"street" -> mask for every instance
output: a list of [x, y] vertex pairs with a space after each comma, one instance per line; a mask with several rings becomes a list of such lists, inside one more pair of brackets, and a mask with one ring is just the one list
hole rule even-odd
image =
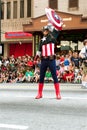
[[62, 99], [60, 100], [56, 100], [55, 98], [55, 94], [54, 89], [52, 84], [47, 86], [47, 85], [44, 86], [43, 97], [42, 99], [36, 100], [35, 97], [37, 93], [37, 84], [33, 85], [34, 84], [0, 84], [0, 130], [87, 130], [87, 89], [82, 89], [80, 85], [71, 85], [73, 86], [67, 85], [65, 86], [61, 85], [61, 91]]

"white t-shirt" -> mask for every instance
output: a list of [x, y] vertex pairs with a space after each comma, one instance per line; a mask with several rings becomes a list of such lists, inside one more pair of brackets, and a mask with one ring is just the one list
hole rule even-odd
[[87, 54], [86, 49], [87, 51], [87, 46], [86, 46], [82, 48], [79, 54], [80, 56], [83, 55], [85, 57], [87, 57]]

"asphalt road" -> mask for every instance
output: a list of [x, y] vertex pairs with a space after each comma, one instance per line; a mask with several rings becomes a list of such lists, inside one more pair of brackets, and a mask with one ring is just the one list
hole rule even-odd
[[19, 85], [22, 87], [18, 88], [17, 87], [19, 86], [15, 85], [9, 85], [4, 84], [6, 85], [0, 85], [0, 130], [87, 130], [87, 89], [83, 89], [79, 86], [70, 86], [70, 89], [69, 86], [63, 86], [61, 89], [62, 100], [56, 100], [55, 97], [55, 93], [53, 87], [45, 87], [44, 90], [43, 94], [43, 98], [38, 100], [34, 98], [36, 96], [37, 92], [37, 86], [35, 89], [33, 85], [32, 86], [27, 88], [27, 85], [22, 85], [24, 84]]

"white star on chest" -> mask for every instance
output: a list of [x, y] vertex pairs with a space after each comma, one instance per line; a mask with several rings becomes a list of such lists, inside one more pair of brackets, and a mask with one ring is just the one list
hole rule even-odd
[[46, 37], [44, 37], [43, 36], [42, 41], [45, 41], [46, 39]]

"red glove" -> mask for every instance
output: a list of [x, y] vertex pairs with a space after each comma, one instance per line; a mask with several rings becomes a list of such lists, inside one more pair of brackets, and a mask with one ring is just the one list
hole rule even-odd
[[34, 59], [34, 61], [38, 61], [37, 60], [39, 57], [37, 54]]
[[33, 62], [35, 66], [37, 64], [37, 60], [39, 57], [37, 54], [34, 59], [34, 62]]

